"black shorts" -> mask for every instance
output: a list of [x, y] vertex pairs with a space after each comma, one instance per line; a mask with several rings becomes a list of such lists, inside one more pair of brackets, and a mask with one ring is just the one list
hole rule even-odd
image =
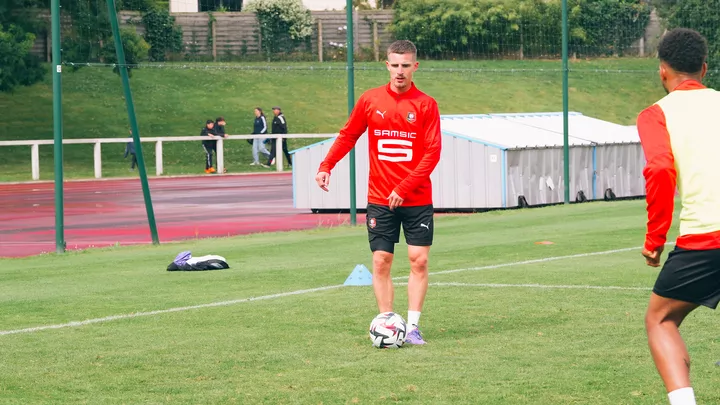
[[652, 292], [662, 297], [688, 302], [716, 309], [720, 300], [720, 249], [702, 250], [690, 250], [677, 247], [670, 253], [659, 274]]
[[402, 226], [407, 244], [414, 246], [431, 246], [433, 241], [434, 225], [434, 210], [432, 205], [402, 207], [398, 207], [392, 212], [388, 206], [368, 204], [367, 209], [366, 220], [371, 251], [381, 250], [394, 254], [394, 245], [399, 242], [400, 228]]

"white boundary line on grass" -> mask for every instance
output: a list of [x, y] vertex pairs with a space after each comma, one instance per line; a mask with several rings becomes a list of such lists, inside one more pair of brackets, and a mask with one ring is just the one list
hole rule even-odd
[[[507, 263], [502, 263], [494, 265], [480, 266], [434, 272], [430, 272], [429, 275], [440, 275], [471, 271], [488, 270], [507, 267], [532, 264], [543, 263], [560, 260], [586, 257], [619, 253], [631, 251], [640, 251], [643, 247], [631, 247], [604, 251], [584, 253], [571, 255], [551, 257]], [[394, 278], [396, 280], [409, 279], [408, 275]], [[669, 242], [665, 245], [673, 245], [675, 242]]]
[[69, 327], [83, 326], [91, 324], [148, 316], [212, 307], [225, 306], [248, 302], [274, 299], [289, 296], [335, 289], [345, 286], [343, 285], [330, 286], [287, 292], [256, 297], [252, 297], [240, 299], [204, 304], [143, 312], [139, 312], [119, 315], [115, 315], [99, 318], [90, 319], [82, 321], [76, 321], [63, 324], [48, 325], [14, 330], [0, 331], [0, 336], [23, 333], [29, 333], [52, 329], [59, 329]]
[[[287, 292], [218, 302], [143, 312], [115, 315], [99, 318], [95, 318], [82, 321], [75, 321], [61, 324], [47, 325], [20, 329], [0, 331], [0, 336], [37, 332], [45, 330], [83, 326], [97, 323], [177, 312], [213, 307], [226, 306], [242, 303], [272, 299], [342, 288], [344, 284], [334, 285]], [[491, 265], [432, 272], [428, 275], [439, 275], [470, 271], [488, 270], [500, 268], [548, 262], [561, 260], [619, 253], [641, 249], [641, 247], [633, 247], [619, 249], [552, 257]], [[524, 285], [519, 284], [515, 285], [509, 284], [503, 286], [508, 287], [532, 286], [536, 288], [557, 288], [560, 286]], [[500, 287], [500, 284], [488, 284], [484, 285], [478, 284], [468, 284], [464, 286], [473, 286]], [[446, 285], [457, 284], [459, 287], [463, 283], [439, 283]], [[604, 289], [619, 289], [623, 287], [602, 287]], [[393, 278], [397, 280], [407, 279], [407, 276]], [[600, 288], [600, 286], [582, 286], [586, 288]], [[670, 242], [665, 245], [675, 244]], [[631, 287], [624, 287], [627, 290]], [[568, 288], [573, 286], [563, 286]], [[432, 284], [439, 285], [437, 282]]]
[[[653, 289], [649, 287], [634, 287], [612, 286], [577, 285], [549, 285], [529, 283], [527, 284], [513, 284], [491, 283], [470, 283], [448, 282], [432, 282], [428, 285], [433, 286], [441, 287], [445, 286], [450, 287], [471, 287], [494, 288], [526, 288], [549, 289], [577, 289], [610, 290], [644, 291], [650, 291]], [[407, 283], [393, 283], [396, 285], [407, 285]]]

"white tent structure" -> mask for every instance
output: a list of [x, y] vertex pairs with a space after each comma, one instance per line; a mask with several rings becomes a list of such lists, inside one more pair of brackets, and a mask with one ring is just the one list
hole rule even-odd
[[[440, 162], [432, 174], [434, 207], [439, 210], [474, 210], [560, 203], [564, 201], [563, 124], [562, 113], [447, 115], [440, 117], [443, 147]], [[645, 162], [636, 127], [620, 125], [571, 112], [569, 116], [570, 193], [571, 201], [643, 196], [644, 192], [644, 180], [642, 173]], [[294, 207], [313, 210], [346, 210], [350, 208], [349, 156], [340, 161], [332, 173], [330, 191], [325, 193], [315, 185], [314, 175], [333, 142], [333, 138], [292, 151]], [[364, 134], [358, 142], [356, 149], [356, 208], [366, 208], [368, 168], [367, 138]]]

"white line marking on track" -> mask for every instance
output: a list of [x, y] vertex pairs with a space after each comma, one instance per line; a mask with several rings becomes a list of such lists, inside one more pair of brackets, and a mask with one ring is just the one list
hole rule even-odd
[[[196, 305], [144, 312], [140, 312], [96, 318], [80, 321], [75, 321], [62, 324], [48, 325], [11, 330], [0, 331], [0, 336], [38, 332], [44, 330], [83, 326], [98, 323], [156, 315], [213, 307], [225, 306], [249, 302], [274, 299], [341, 288], [343, 284], [321, 287], [240, 299]], [[433, 272], [428, 275], [439, 275], [470, 271], [488, 270], [507, 267], [549, 262], [553, 261], [619, 253], [642, 249], [639, 247], [620, 249], [551, 257], [499, 264]], [[407, 276], [393, 278], [395, 280], [407, 279]], [[466, 286], [490, 286], [489, 284], [483, 285], [478, 284]], [[540, 285], [532, 285], [539, 289]], [[506, 285], [516, 287], [521, 285]], [[633, 287], [624, 287], [628, 290]], [[675, 244], [670, 242], [665, 245]], [[449, 285], [455, 283], [443, 283]], [[458, 286], [463, 284], [457, 282]], [[587, 288], [594, 286], [583, 286]], [[553, 288], [547, 286], [543, 288]], [[573, 286], [565, 286], [568, 288]]]

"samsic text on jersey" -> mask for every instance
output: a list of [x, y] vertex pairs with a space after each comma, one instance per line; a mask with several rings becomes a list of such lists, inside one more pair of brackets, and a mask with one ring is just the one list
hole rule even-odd
[[430, 175], [439, 161], [441, 150], [441, 139], [439, 111], [436, 101], [411, 84], [411, 89], [402, 94], [394, 93], [389, 84], [366, 91], [361, 95], [347, 123], [340, 131], [326, 158], [319, 167], [319, 172], [330, 172], [341, 159], [352, 149], [359, 138], [367, 129], [369, 150], [369, 171], [368, 202], [372, 204], [388, 205], [388, 196], [394, 191], [404, 200], [402, 206], [415, 206], [432, 204], [432, 189]]

